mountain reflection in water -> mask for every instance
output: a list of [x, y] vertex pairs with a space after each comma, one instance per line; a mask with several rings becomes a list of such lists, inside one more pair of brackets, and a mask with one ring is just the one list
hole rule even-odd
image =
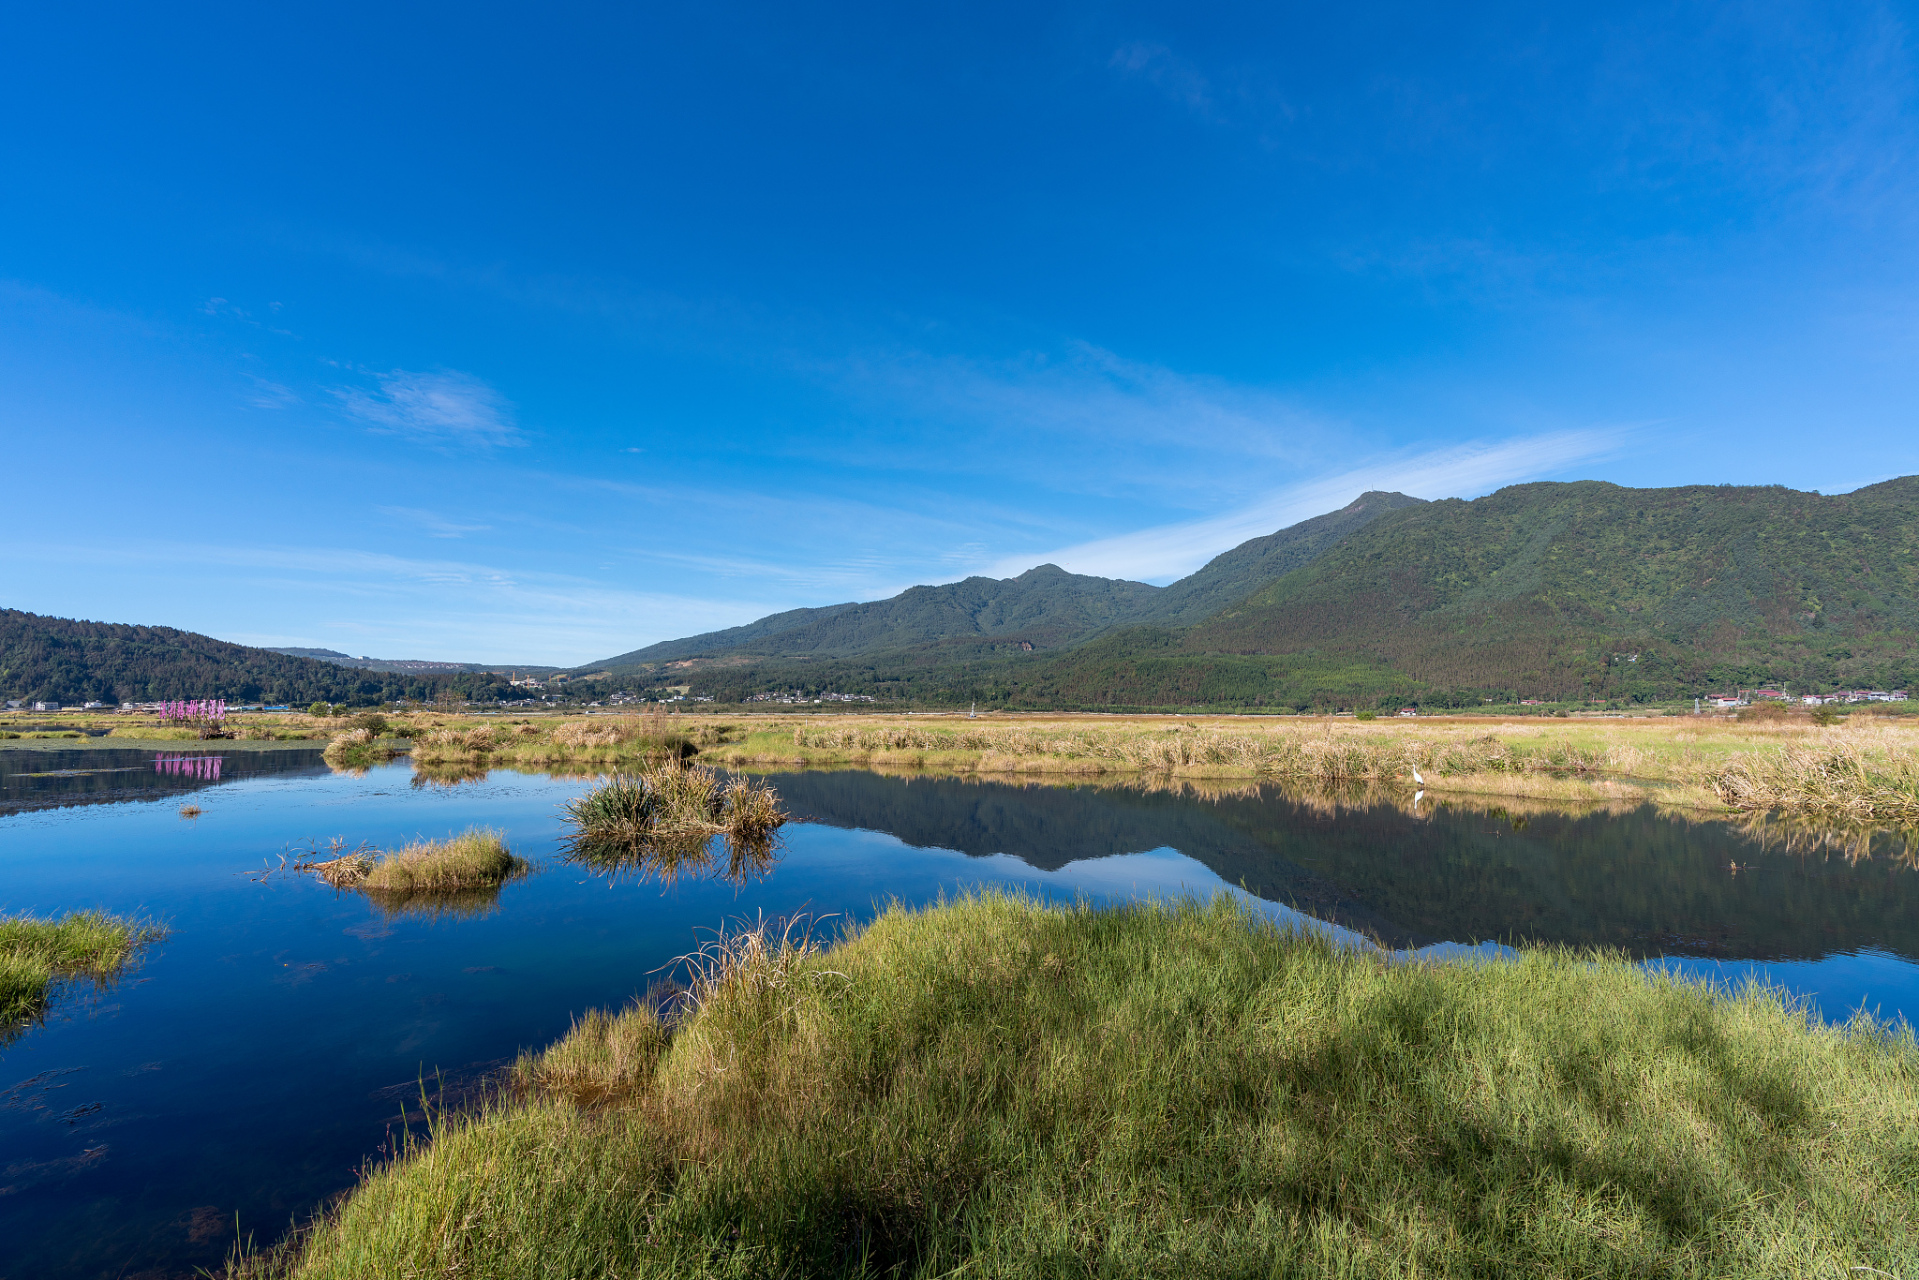
[[1047, 872], [1078, 861], [1171, 847], [1202, 864], [1228, 883], [1402, 949], [1440, 942], [1525, 941], [1616, 948], [1636, 956], [1687, 955], [1789, 961], [1872, 948], [1919, 957], [1919, 880], [1907, 845], [1899, 836], [1841, 833], [1838, 838], [1776, 824], [1690, 819], [1647, 806], [1580, 809], [1501, 799], [1425, 797], [1415, 818], [1402, 794], [1301, 790], [1275, 784], [1056, 786], [970, 779], [823, 771], [777, 774], [770, 778], [797, 819], [887, 832], [908, 844], [981, 856], [1006, 853]]

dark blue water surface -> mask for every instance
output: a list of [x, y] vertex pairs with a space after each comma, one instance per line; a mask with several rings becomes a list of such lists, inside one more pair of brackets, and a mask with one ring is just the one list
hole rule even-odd
[[[170, 931], [133, 972], [107, 990], [64, 990], [47, 1021], [0, 1043], [0, 1278], [162, 1276], [218, 1264], [239, 1230], [269, 1239], [351, 1182], [400, 1124], [417, 1122], [422, 1079], [455, 1095], [527, 1049], [554, 1041], [582, 1009], [625, 1004], [708, 930], [755, 913], [868, 916], [888, 898], [917, 903], [986, 883], [1104, 899], [1228, 890], [1410, 954], [1533, 940], [1606, 947], [1732, 982], [1760, 974], [1840, 1019], [1861, 1006], [1891, 1018], [1919, 1009], [1919, 875], [1889, 838], [1865, 844], [1675, 820], [1644, 810], [1580, 815], [1425, 802], [1415, 814], [1404, 796], [1309, 797], [1269, 786], [1218, 791], [1044, 786], [833, 771], [772, 776], [796, 816], [768, 873], [744, 885], [697, 877], [672, 885], [590, 873], [557, 860], [558, 807], [589, 782], [502, 772], [448, 786], [417, 779], [404, 761], [356, 776], [331, 772], [311, 750], [147, 752], [0, 750], [0, 913], [97, 907], [151, 917]], [[400, 912], [297, 874], [259, 875], [288, 848], [335, 837], [386, 846], [475, 826], [493, 826], [541, 869], [491, 898]]]

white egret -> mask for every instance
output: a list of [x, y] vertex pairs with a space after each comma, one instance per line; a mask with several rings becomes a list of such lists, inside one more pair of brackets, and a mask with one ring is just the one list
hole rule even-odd
[[1424, 784], [1424, 778], [1419, 772], [1415, 766], [1411, 771], [1417, 785], [1423, 788]]

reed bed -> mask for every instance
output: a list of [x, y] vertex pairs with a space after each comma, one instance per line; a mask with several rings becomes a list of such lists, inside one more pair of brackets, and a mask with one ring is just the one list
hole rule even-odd
[[276, 1250], [234, 1259], [234, 1274], [289, 1276], [802, 1276], [992, 1277], [1240, 1275], [1498, 1277], [1674, 1275], [1698, 1277], [1912, 1275], [1919, 1263], [1919, 1051], [1910, 1034], [1862, 1019], [1830, 1028], [1765, 989], [1712, 990], [1609, 957], [1540, 950], [1485, 963], [1395, 963], [1279, 927], [1225, 900], [1094, 910], [985, 894], [919, 912], [896, 907], [829, 949], [764, 924], [705, 952], [677, 1009], [585, 1015], [553, 1050], [521, 1060], [516, 1083], [471, 1111], [443, 1115], [325, 1217]]
[[1182, 726], [1149, 729], [1067, 729], [1017, 726], [951, 730], [908, 727], [835, 726], [822, 728], [800, 725], [791, 732], [794, 746], [853, 757], [899, 752], [980, 753], [979, 768], [1018, 771], [1022, 763], [1043, 761], [1084, 765], [1090, 773], [1105, 769], [1175, 772], [1218, 767], [1255, 776], [1313, 778], [1325, 781], [1409, 779], [1415, 769], [1433, 775], [1538, 772], [1631, 773], [1643, 758], [1632, 746], [1584, 747], [1563, 741], [1524, 748], [1491, 733], [1467, 737], [1418, 737], [1386, 731], [1356, 732], [1347, 726], [1235, 731]]
[[50, 920], [22, 914], [0, 917], [0, 1041], [45, 1011], [53, 985], [65, 980], [88, 979], [101, 984], [119, 973], [141, 947], [164, 936], [164, 931], [152, 924], [99, 911], [78, 911]]
[[1781, 810], [1844, 823], [1891, 822], [1919, 826], [1919, 753], [1884, 731], [1826, 731], [1811, 743], [1785, 746], [1773, 753], [1740, 756], [1709, 777], [1711, 788], [1731, 808], [1746, 810]]

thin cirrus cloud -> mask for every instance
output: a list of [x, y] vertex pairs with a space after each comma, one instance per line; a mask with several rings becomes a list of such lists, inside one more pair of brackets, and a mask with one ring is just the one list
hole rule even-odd
[[[944, 471], [1007, 472], [1015, 456], [1025, 456], [1061, 490], [1109, 494], [1144, 482], [1158, 489], [1193, 488], [1216, 494], [1220, 485], [1219, 455], [1299, 465], [1337, 432], [1317, 415], [1274, 393], [1127, 358], [1088, 343], [1072, 342], [1062, 352], [1030, 354], [1014, 360], [988, 361], [925, 353], [871, 353], [821, 369], [852, 402], [883, 411], [882, 421], [904, 420], [940, 431], [922, 432], [922, 461]], [[1059, 467], [1054, 449], [1097, 447], [1101, 465]], [[898, 453], [905, 444], [893, 437], [888, 447]]]
[[375, 376], [378, 389], [344, 388], [334, 390], [349, 414], [376, 430], [401, 435], [429, 445], [489, 448], [525, 444], [511, 404], [495, 389], [477, 377], [457, 371], [420, 372], [397, 370]]
[[376, 509], [381, 513], [399, 522], [412, 525], [434, 538], [459, 538], [469, 533], [491, 530], [491, 525], [459, 523], [429, 510], [396, 506], [382, 506]]
[[1362, 466], [1292, 484], [1257, 503], [1214, 517], [1159, 526], [1044, 552], [1003, 557], [983, 572], [995, 577], [1011, 577], [1039, 563], [1053, 563], [1074, 573], [1162, 582], [1192, 572], [1218, 554], [1252, 538], [1266, 535], [1308, 518], [1342, 508], [1364, 491], [1404, 491], [1418, 497], [1477, 496], [1505, 484], [1552, 475], [1567, 467], [1615, 452], [1624, 442], [1627, 431], [1607, 431], [1570, 431], [1494, 443], [1477, 443], [1379, 458]]

